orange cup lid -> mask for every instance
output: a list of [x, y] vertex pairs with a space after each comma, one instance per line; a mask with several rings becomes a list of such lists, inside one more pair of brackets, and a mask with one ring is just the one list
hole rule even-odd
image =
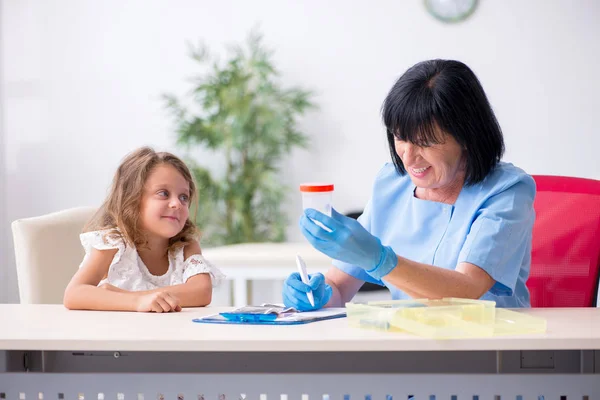
[[334, 185], [332, 184], [318, 183], [306, 183], [300, 185], [300, 191], [303, 192], [330, 192], [334, 190]]

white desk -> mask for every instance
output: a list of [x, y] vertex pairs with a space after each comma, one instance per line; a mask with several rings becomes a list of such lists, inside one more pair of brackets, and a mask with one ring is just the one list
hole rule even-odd
[[[462, 340], [436, 341], [403, 334], [372, 331], [348, 327], [345, 318], [297, 326], [247, 326], [194, 324], [190, 319], [230, 308], [186, 309], [179, 313], [157, 314], [112, 312], [69, 311], [59, 305], [0, 305], [0, 350], [9, 351], [8, 359], [24, 351], [31, 351], [31, 370], [39, 372], [19, 373], [20, 362], [0, 375], [0, 393], [15, 393], [25, 387], [33, 392], [62, 390], [74, 394], [86, 391], [108, 393], [116, 387], [123, 387], [128, 395], [144, 390], [174, 393], [196, 393], [198, 381], [215, 391], [206, 393], [262, 393], [260, 387], [270, 388], [264, 393], [327, 393], [341, 400], [343, 393], [367, 394], [416, 394], [425, 400], [432, 394], [448, 396], [457, 394], [466, 399], [476, 393], [481, 400], [498, 395], [546, 396], [573, 395], [588, 395], [591, 400], [600, 394], [600, 372], [600, 309], [534, 309], [526, 312], [548, 319], [547, 334]], [[550, 354], [557, 366], [560, 358], [576, 356], [576, 370], [563, 371], [544, 368], [514, 369], [514, 362], [521, 367], [529, 351], [535, 351], [535, 358]], [[83, 374], [94, 370], [85, 366], [94, 363], [103, 374]], [[513, 373], [535, 372], [523, 378]], [[148, 371], [166, 374], [163, 380]], [[262, 372], [279, 373], [276, 377]], [[474, 380], [471, 373], [480, 373]]]
[[413, 351], [554, 350], [600, 350], [600, 310], [596, 308], [580, 309], [529, 309], [527, 313], [548, 319], [548, 329], [545, 335], [510, 336], [462, 340], [430, 340], [406, 334], [381, 332], [348, 327], [346, 318], [294, 326], [269, 326], [202, 324], [191, 323], [193, 318], [227, 310], [231, 308], [188, 308], [178, 313], [153, 314], [149, 313], [70, 311], [59, 305], [0, 305], [0, 320], [3, 327], [0, 331], [0, 350], [109, 350], [118, 349], [126, 351], [214, 351], [233, 352], [237, 351], [268, 352], [336, 351], [345, 352]]
[[204, 256], [221, 269], [233, 283], [234, 287], [233, 305], [239, 307], [252, 303], [247, 288], [248, 282], [254, 279], [285, 279], [291, 273], [297, 271], [295, 256], [299, 255], [306, 261], [308, 273], [325, 272], [331, 267], [331, 259], [316, 250], [307, 242], [301, 243], [286, 242], [282, 243], [248, 243], [203, 249]]

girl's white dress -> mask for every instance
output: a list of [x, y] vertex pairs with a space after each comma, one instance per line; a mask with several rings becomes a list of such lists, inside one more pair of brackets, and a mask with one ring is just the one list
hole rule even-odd
[[184, 247], [169, 252], [169, 268], [165, 274], [158, 276], [151, 274], [139, 256], [137, 251], [134, 247], [126, 245], [122, 239], [116, 239], [106, 235], [110, 230], [100, 230], [81, 234], [80, 239], [86, 254], [80, 268], [89, 256], [93, 247], [100, 250], [111, 249], [118, 249], [110, 265], [107, 278], [101, 281], [98, 286], [107, 283], [127, 291], [140, 291], [151, 290], [162, 287], [183, 284], [191, 277], [198, 274], [206, 273], [210, 275], [213, 287], [217, 286], [226, 276], [201, 255], [191, 255], [184, 261]]

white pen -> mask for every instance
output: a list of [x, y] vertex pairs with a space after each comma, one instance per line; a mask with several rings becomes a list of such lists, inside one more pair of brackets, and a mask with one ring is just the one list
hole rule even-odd
[[[298, 255], [296, 257], [296, 262], [302, 282], [308, 285], [309, 284], [309, 280], [308, 275], [306, 270], [306, 266], [302, 258]], [[314, 297], [311, 289], [307, 293], [307, 295], [308, 299], [312, 307], [314, 307]]]

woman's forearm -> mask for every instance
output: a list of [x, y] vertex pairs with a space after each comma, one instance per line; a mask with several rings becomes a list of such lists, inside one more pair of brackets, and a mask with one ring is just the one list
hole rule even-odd
[[332, 288], [332, 295], [325, 307], [343, 307], [345, 306], [345, 302], [343, 300], [342, 295], [336, 284], [332, 281], [328, 279], [326, 279], [326, 283]]
[[[331, 298], [325, 307], [344, 307], [347, 301], [344, 301], [342, 294], [333, 281], [327, 280], [326, 279], [326, 283], [332, 287], [332, 296]], [[402, 290], [412, 298], [417, 299], [429, 298], [429, 297], [420, 293], [416, 291], [412, 288], [402, 288]], [[350, 301], [351, 299], [347, 300]]]
[[387, 275], [383, 279], [405, 292], [413, 297], [435, 299], [433, 298], [452, 297], [471, 298], [475, 299], [479, 298], [492, 287], [494, 281], [487, 273], [473, 265], [480, 277], [474, 277], [464, 272], [442, 268], [431, 265], [419, 263], [406, 259], [402, 257], [398, 257], [398, 265]]
[[427, 296], [419, 292], [418, 292], [412, 288], [404, 288], [401, 290], [413, 299], [424, 299], [431, 298]]

